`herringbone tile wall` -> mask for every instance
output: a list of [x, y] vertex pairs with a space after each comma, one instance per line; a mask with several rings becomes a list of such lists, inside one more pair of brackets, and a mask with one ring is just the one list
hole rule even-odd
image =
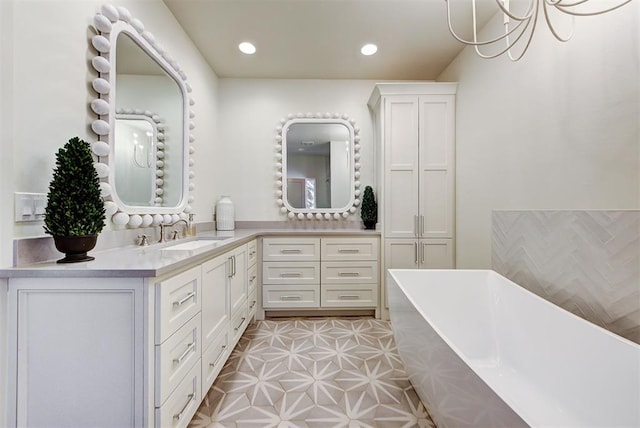
[[640, 211], [494, 211], [492, 219], [492, 265], [494, 270], [536, 294], [586, 319], [636, 343], [640, 343]]

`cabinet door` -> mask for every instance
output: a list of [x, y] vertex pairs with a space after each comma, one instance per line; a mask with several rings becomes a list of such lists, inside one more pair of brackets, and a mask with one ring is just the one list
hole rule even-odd
[[419, 178], [418, 159], [418, 97], [410, 95], [399, 95], [386, 97], [384, 108], [385, 123], [384, 128], [384, 190], [383, 194], [384, 218], [384, 232], [387, 237], [412, 238], [417, 236], [418, 195], [418, 182]]
[[229, 297], [227, 293], [227, 263], [228, 257], [224, 255], [215, 258], [206, 262], [202, 265], [202, 329], [203, 349], [207, 347], [222, 331], [226, 331], [230, 314], [229, 311]]
[[453, 238], [454, 209], [454, 165], [455, 159], [454, 136], [454, 116], [455, 112], [454, 97], [450, 95], [419, 96], [419, 167], [420, 171], [419, 188], [419, 222], [420, 238]]
[[384, 259], [384, 272], [382, 280], [383, 288], [382, 296], [384, 308], [388, 308], [386, 286], [386, 273], [388, 269], [414, 269], [418, 267], [419, 258], [418, 251], [418, 241], [414, 239], [386, 239], [384, 246], [385, 250]]
[[420, 259], [420, 269], [455, 269], [453, 241], [450, 239], [424, 239], [420, 241], [420, 249], [419, 253]]
[[230, 252], [227, 264], [227, 275], [229, 283], [230, 303], [230, 314], [234, 314], [239, 307], [246, 305], [247, 293], [247, 253], [246, 246], [242, 246]]

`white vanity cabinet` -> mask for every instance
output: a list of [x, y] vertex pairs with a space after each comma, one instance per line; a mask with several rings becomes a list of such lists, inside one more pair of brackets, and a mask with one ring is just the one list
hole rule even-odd
[[221, 254], [155, 277], [139, 273], [127, 277], [127, 271], [112, 270], [106, 278], [99, 274], [82, 277], [82, 272], [52, 268], [53, 274], [9, 278], [8, 351], [8, 426], [186, 427], [248, 324], [249, 305], [247, 301], [247, 263], [250, 259], [247, 244], [242, 244]]
[[257, 241], [253, 240], [247, 244], [247, 284], [248, 291], [247, 294], [247, 310], [249, 320], [256, 317], [258, 306], [258, 269], [257, 262], [258, 258]]
[[328, 237], [275, 237], [263, 238], [262, 297], [262, 307], [266, 310], [325, 309], [377, 309], [379, 290], [379, 238], [350, 236]]

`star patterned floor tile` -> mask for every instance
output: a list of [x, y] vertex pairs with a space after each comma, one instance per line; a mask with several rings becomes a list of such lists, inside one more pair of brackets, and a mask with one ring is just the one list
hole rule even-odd
[[389, 322], [370, 318], [293, 318], [259, 321], [249, 326], [189, 424], [190, 428], [214, 428], [269, 427], [288, 428], [371, 427], [436, 428], [429, 415], [410, 383], [397, 350]]

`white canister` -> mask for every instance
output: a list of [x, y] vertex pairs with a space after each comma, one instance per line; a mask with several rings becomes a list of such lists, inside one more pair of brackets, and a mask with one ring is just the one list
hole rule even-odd
[[234, 217], [235, 214], [233, 202], [229, 196], [225, 196], [223, 195], [218, 201], [216, 205], [216, 226], [217, 230], [234, 230], [235, 226]]

